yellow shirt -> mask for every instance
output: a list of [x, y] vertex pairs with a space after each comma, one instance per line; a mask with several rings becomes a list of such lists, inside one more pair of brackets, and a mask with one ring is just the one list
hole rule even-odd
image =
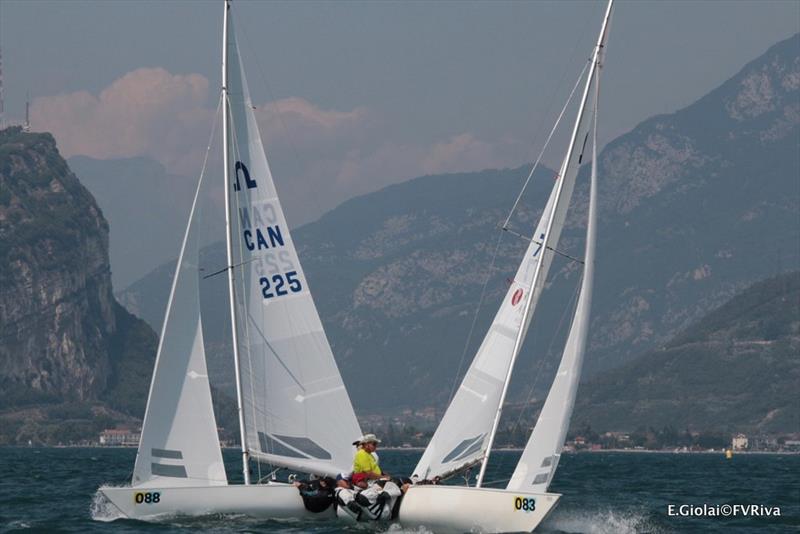
[[381, 470], [372, 454], [363, 449], [358, 449], [355, 455], [353, 465], [353, 473], [373, 473], [380, 476], [382, 474]]

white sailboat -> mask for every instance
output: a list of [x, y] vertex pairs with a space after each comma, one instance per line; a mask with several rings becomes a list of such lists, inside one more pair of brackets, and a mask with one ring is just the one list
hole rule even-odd
[[[258, 129], [240, 57], [228, 0], [224, 1], [222, 80], [223, 151], [226, 216], [227, 272], [242, 449], [244, 484], [229, 485], [223, 463], [207, 373], [200, 311], [197, 221], [198, 185], [176, 269], [162, 331], [132, 481], [129, 487], [102, 486], [99, 491], [127, 518], [150, 518], [162, 515], [200, 515], [212, 513], [234, 513], [273, 518], [320, 516], [306, 509], [298, 489], [291, 484], [250, 479], [250, 459], [304, 473], [333, 476], [350, 470], [353, 452], [350, 444], [361, 432], [307, 284], [275, 188]], [[334, 518], [332, 505], [322, 515]]]
[[[413, 473], [418, 480], [445, 478], [480, 463], [481, 468], [475, 487], [440, 485], [415, 485], [408, 490], [400, 506], [399, 519], [404, 526], [425, 526], [437, 532], [491, 532], [532, 531], [552, 510], [561, 496], [547, 491], [558, 463], [572, 412], [587, 338], [594, 269], [596, 210], [596, 120], [600, 70], [612, 6], [609, 0], [598, 39], [591, 58], [577, 116], [566, 154], [553, 188], [523, 259], [485, 338], [433, 437]], [[535, 427], [510, 481], [505, 489], [482, 488], [489, 458], [515, 361], [525, 337], [555, 254], [578, 173], [591, 134], [592, 164], [589, 209], [583, 273], [577, 305], [557, 373]]]

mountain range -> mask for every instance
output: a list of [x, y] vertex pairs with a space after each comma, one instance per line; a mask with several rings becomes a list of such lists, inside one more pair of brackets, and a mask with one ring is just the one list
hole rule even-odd
[[[586, 372], [587, 376], [619, 366], [669, 341], [673, 336], [753, 282], [800, 265], [800, 189], [797, 182], [800, 165], [800, 36], [796, 35], [772, 47], [723, 84], [683, 110], [651, 118], [609, 143], [599, 155], [600, 205], [597, 276]], [[491, 264], [499, 229], [529, 168], [420, 177], [348, 201], [316, 221], [296, 229], [294, 238], [325, 326], [356, 407], [363, 413], [427, 406], [442, 407], [459, 372], [463, 372], [487, 328], [526, 243], [506, 233]], [[565, 328], [563, 318], [572, 301], [579, 272], [575, 263], [561, 258], [554, 264], [548, 289], [537, 311], [512, 387], [512, 398], [520, 399], [533, 385], [538, 394], [545, 390], [554, 370]], [[121, 301], [155, 327], [160, 326], [173, 265], [166, 264], [120, 292]], [[535, 223], [554, 172], [540, 167], [511, 226], [524, 235]], [[573, 202], [573, 208], [559, 247], [573, 255], [580, 255], [586, 206], [588, 168], [583, 168]], [[208, 338], [222, 359], [212, 363], [223, 389], [230, 390], [232, 381], [224, 328], [214, 331]], [[224, 284], [208, 284], [207, 326], [227, 323], [223, 307], [214, 304], [224, 297]], [[205, 253], [209, 266], [224, 264], [222, 249], [211, 247]], [[485, 282], [486, 292], [466, 351], [465, 345]]]
[[189, 179], [169, 174], [160, 163], [144, 157], [110, 160], [99, 160], [83, 156], [73, 156], [67, 160], [68, 165], [94, 197], [101, 208], [110, 228], [109, 251], [112, 269], [112, 281], [115, 288], [124, 288], [149, 272], [153, 266], [174, 258], [181, 239], [191, 201]]
[[[599, 156], [600, 210], [596, 289], [586, 368], [588, 383], [578, 403], [575, 420], [619, 429], [671, 420], [732, 428], [736, 420], [758, 431], [796, 430], [795, 388], [797, 363], [796, 278], [779, 277], [742, 294], [749, 285], [800, 265], [800, 34], [773, 46], [721, 86], [683, 110], [649, 119], [607, 145]], [[127, 160], [131, 175], [116, 175], [116, 162], [72, 160], [87, 175], [85, 188], [59, 154], [52, 136], [9, 128], [0, 134], [0, 442], [49, 442], [89, 435], [106, 425], [125, 420], [133, 424], [141, 417], [174, 262], [167, 262], [114, 296], [112, 286], [113, 261], [130, 262], [122, 280], [143, 268], [142, 252], [161, 224], [182, 225], [182, 206], [158, 199], [143, 207], [166, 174], [144, 160]], [[316, 221], [292, 231], [307, 277], [357, 413], [362, 417], [395, 414], [406, 409], [440, 412], [481, 340], [521, 256], [527, 240], [498, 230], [530, 168], [419, 177], [348, 201]], [[538, 309], [513, 380], [510, 401], [536, 406], [554, 373], [580, 273], [578, 263], [559, 256]], [[205, 334], [218, 407], [229, 413], [233, 383], [224, 276], [202, 280]], [[555, 172], [540, 166], [510, 225], [524, 235], [537, 219]], [[587, 202], [587, 168], [583, 169], [559, 249], [579, 257]], [[202, 252], [201, 267], [211, 273], [225, 263], [222, 247], [212, 244]], [[165, 258], [171, 233], [157, 244]], [[134, 180], [139, 172], [150, 172], [151, 179]], [[112, 261], [109, 265], [109, 226], [111, 221]], [[155, 214], [172, 209], [165, 219]]]
[[639, 428], [663, 428], [669, 426], [680, 429], [762, 432], [800, 431], [800, 402], [796, 396], [800, 379], [800, 271], [769, 278], [751, 286], [680, 333], [664, 345], [616, 369], [600, 374], [580, 387], [572, 427], [579, 428], [589, 425], [594, 428], [633, 431]]

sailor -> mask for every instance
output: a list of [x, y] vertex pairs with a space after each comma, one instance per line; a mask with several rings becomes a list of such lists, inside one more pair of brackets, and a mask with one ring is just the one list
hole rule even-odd
[[387, 474], [382, 472], [379, 466], [375, 452], [380, 441], [375, 434], [370, 434], [363, 435], [358, 441], [358, 449], [355, 455], [353, 463], [353, 468], [352, 483], [359, 487], [366, 488], [369, 480], [385, 479], [389, 478]]

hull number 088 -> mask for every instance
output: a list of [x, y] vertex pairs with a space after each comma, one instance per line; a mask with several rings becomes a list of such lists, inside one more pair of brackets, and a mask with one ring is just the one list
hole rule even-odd
[[134, 495], [134, 500], [136, 504], [155, 504], [160, 502], [160, 492], [136, 492]]

